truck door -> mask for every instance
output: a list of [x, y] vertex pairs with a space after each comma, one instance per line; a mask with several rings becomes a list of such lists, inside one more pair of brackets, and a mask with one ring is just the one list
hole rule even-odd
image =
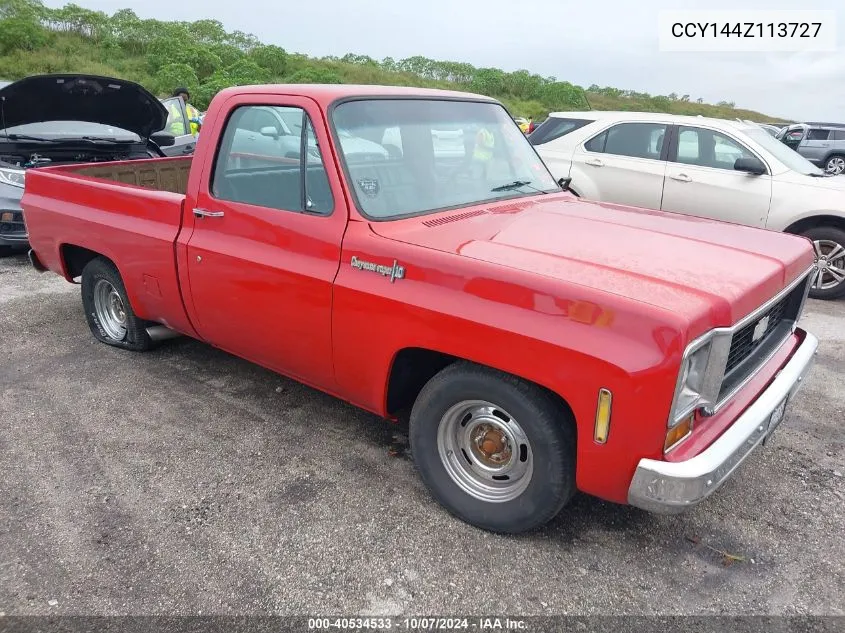
[[[188, 307], [200, 336], [215, 346], [316, 386], [330, 388], [333, 383], [331, 332], [332, 285], [339, 266], [342, 237], [349, 217], [323, 120], [317, 106], [307, 98], [276, 95], [236, 96], [223, 105], [211, 129], [202, 132], [220, 142], [207, 145], [198, 187], [193, 179], [186, 205], [186, 222], [194, 223], [185, 251], [189, 288]], [[250, 147], [246, 162], [239, 139], [255, 134], [268, 137], [260, 152]], [[282, 130], [277, 121], [297, 116], [303, 123], [298, 131]]]

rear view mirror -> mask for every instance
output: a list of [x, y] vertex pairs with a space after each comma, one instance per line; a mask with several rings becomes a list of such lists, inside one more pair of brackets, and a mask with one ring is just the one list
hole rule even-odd
[[742, 157], [737, 159], [734, 164], [734, 170], [741, 171], [756, 175], [761, 175], [766, 173], [766, 167], [757, 157]]
[[573, 179], [569, 177], [563, 178], [563, 177], [558, 180], [559, 187], [560, 186], [563, 191], [568, 191], [572, 180]]
[[154, 133], [150, 135], [149, 139], [153, 142], [160, 147], [167, 147], [175, 145], [175, 135], [170, 132], [162, 130]]
[[280, 135], [277, 129], [273, 126], [267, 126], [260, 129], [260, 134], [263, 136], [269, 137], [274, 139], [278, 139]]

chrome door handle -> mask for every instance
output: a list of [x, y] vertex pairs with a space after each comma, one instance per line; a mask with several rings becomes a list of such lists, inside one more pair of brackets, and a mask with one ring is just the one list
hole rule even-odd
[[225, 213], [221, 211], [215, 212], [209, 211], [204, 209], [194, 208], [193, 211], [194, 216], [199, 217], [223, 217]]
[[682, 182], [691, 182], [691, 178], [688, 175], [684, 174], [680, 174], [671, 176], [669, 177], [674, 180]]
[[584, 162], [588, 165], [599, 167], [603, 166], [603, 162], [599, 159], [589, 159]]

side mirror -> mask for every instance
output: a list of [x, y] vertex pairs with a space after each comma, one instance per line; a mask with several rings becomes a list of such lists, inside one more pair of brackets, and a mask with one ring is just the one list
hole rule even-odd
[[273, 126], [267, 126], [261, 128], [259, 132], [262, 136], [269, 137], [274, 139], [278, 139], [280, 135], [277, 129]]
[[154, 133], [150, 135], [149, 140], [153, 142], [160, 147], [164, 147], [173, 146], [175, 143], [175, 135], [170, 132], [162, 130]]
[[570, 185], [572, 181], [572, 177], [567, 177], [563, 178], [563, 177], [558, 180], [559, 187], [560, 186], [563, 191], [568, 191]]
[[734, 164], [734, 170], [748, 172], [746, 173], [757, 175], [762, 175], [766, 173], [766, 167], [760, 160], [755, 157], [742, 157], [737, 159]]

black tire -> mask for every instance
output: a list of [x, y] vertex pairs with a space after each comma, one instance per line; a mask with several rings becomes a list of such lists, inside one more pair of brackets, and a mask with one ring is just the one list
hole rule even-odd
[[[556, 516], [576, 492], [575, 477], [576, 433], [574, 421], [569, 413], [545, 391], [535, 385], [491, 369], [460, 361], [447, 367], [434, 376], [424, 387], [414, 403], [410, 418], [409, 438], [414, 462], [422, 479], [436, 500], [455, 516], [477, 527], [494, 532], [515, 534], [538, 528]], [[478, 399], [488, 402], [510, 414], [527, 437], [533, 468], [526, 487], [513, 500], [487, 501], [472, 495], [459, 486], [447, 468], [438, 448], [438, 431], [448, 410], [459, 402]], [[472, 461], [465, 451], [466, 461]]]
[[[802, 235], [814, 242], [815, 247], [817, 242], [831, 242], [839, 245], [845, 250], [845, 233], [842, 229], [830, 226], [817, 226], [803, 232]], [[816, 289], [816, 281], [814, 277], [812, 288], [809, 293], [809, 297], [822, 300], [830, 300], [839, 298], [845, 295], [845, 281], [840, 282], [835, 286], [824, 289]], [[834, 262], [838, 270], [845, 270], [845, 255], [834, 258]], [[828, 274], [823, 276], [823, 282], [830, 281], [832, 275]], [[822, 252], [830, 252], [825, 250], [829, 247], [822, 245]], [[818, 249], [815, 256], [818, 258]], [[816, 271], [810, 274], [817, 275]]]
[[[87, 322], [92, 333], [99, 342], [133, 351], [145, 351], [150, 349], [155, 345], [145, 330], [151, 323], [138, 318], [135, 314], [128, 299], [124, 284], [119, 272], [112, 262], [103, 258], [99, 257], [90, 261], [83, 269], [81, 283], [81, 294]], [[95, 290], [101, 280], [110, 284], [120, 299], [125, 317], [124, 323], [125, 331], [122, 337], [111, 335], [98, 314], [95, 298]]]

